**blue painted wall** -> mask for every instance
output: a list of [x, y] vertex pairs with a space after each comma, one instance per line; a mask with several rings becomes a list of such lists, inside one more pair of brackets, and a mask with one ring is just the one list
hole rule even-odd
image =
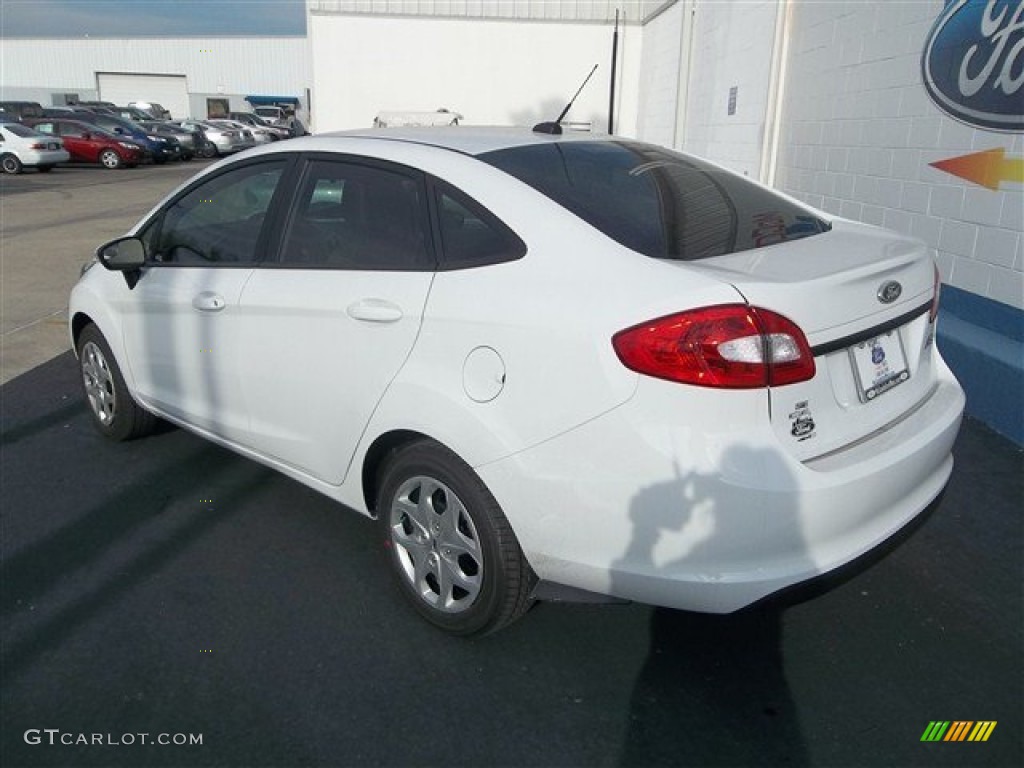
[[938, 326], [938, 347], [967, 393], [967, 412], [1020, 445], [1024, 445], [1024, 311], [948, 285], [942, 285]]

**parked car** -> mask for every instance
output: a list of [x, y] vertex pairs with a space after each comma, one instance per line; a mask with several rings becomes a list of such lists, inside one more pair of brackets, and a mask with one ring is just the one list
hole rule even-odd
[[155, 164], [161, 164], [174, 157], [174, 146], [164, 137], [148, 133], [136, 123], [118, 116], [95, 113], [91, 115], [78, 115], [76, 119], [87, 121], [116, 134], [122, 136], [128, 140], [139, 145], [145, 150], [147, 159], [151, 159]]
[[265, 120], [272, 125], [287, 127], [287, 112], [282, 107], [274, 106], [254, 106], [252, 112]]
[[263, 129], [270, 132], [274, 140], [288, 139], [292, 137], [291, 131], [285, 127], [273, 125], [256, 114], [249, 112], [230, 112], [227, 118], [253, 128]]
[[139, 123], [156, 119], [154, 115], [149, 112], [133, 106], [116, 106], [109, 109], [116, 115], [126, 120], [129, 120]]
[[189, 160], [197, 154], [197, 148], [204, 140], [199, 133], [164, 121], [144, 121], [139, 124], [150, 134], [154, 134], [175, 140], [179, 144], [178, 159]]
[[61, 117], [74, 119], [80, 114], [97, 114], [93, 108], [74, 106], [55, 106], [53, 107], [46, 107], [42, 109], [41, 114], [37, 117]]
[[34, 167], [41, 173], [49, 172], [56, 164], [69, 161], [70, 156], [60, 139], [40, 134], [31, 128], [16, 122], [1, 122], [0, 127], [0, 169], [9, 174], [19, 174], [25, 166]]
[[267, 144], [278, 140], [278, 136], [271, 130], [256, 126], [252, 126], [236, 121], [225, 118], [211, 118], [208, 122], [226, 126], [231, 129], [239, 131], [245, 140], [250, 141], [254, 145]]
[[250, 148], [255, 145], [254, 140], [245, 138], [241, 130], [209, 120], [205, 121], [186, 119], [173, 122], [185, 128], [202, 130], [207, 140], [213, 144], [216, 155], [224, 155]]
[[161, 120], [168, 120], [172, 119], [171, 113], [159, 103], [142, 101], [129, 102], [128, 106], [136, 108], [150, 115], [152, 119]]
[[34, 118], [41, 117], [43, 108], [38, 102], [26, 101], [0, 101], [0, 113], [9, 118], [15, 120], [20, 121], [26, 118]]
[[77, 119], [55, 118], [43, 118], [26, 121], [35, 131], [50, 137], [59, 137], [70, 156], [70, 162], [91, 163], [99, 163], [110, 170], [122, 167], [135, 167], [144, 159], [144, 150], [137, 144], [123, 137], [104, 130], [98, 126]]
[[402, 592], [424, 618], [457, 635], [489, 632], [520, 616], [536, 596], [606, 596], [689, 610], [729, 613], [790, 585], [837, 568], [879, 545], [930, 505], [949, 479], [965, 396], [934, 344], [940, 286], [932, 251], [916, 239], [830, 216], [696, 157], [617, 137], [468, 128], [366, 130], [275, 143], [216, 164], [165, 199], [124, 237], [105, 244], [70, 295], [70, 328], [93, 421], [114, 440], [141, 436], [161, 417], [278, 470], [377, 520], [384, 553]]

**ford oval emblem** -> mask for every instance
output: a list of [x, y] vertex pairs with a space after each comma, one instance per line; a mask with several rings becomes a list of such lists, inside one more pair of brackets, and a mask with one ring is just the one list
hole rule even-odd
[[890, 304], [898, 299], [902, 292], [902, 287], [900, 283], [895, 281], [887, 281], [881, 285], [876, 294], [879, 301], [885, 304]]
[[938, 107], [956, 119], [983, 128], [1006, 131], [1024, 131], [1024, 111], [1022, 104], [1024, 77], [1021, 73], [1024, 43], [1024, 0], [946, 0], [945, 6], [935, 23], [926, 42], [921, 61], [922, 76], [927, 93]]

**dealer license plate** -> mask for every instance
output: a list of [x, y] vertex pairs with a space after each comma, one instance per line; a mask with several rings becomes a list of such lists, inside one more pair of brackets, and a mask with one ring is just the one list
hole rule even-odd
[[900, 335], [896, 329], [887, 333], [850, 347], [849, 352], [858, 385], [858, 392], [861, 402], [867, 402], [873, 400], [881, 394], [897, 386], [907, 380], [910, 376]]

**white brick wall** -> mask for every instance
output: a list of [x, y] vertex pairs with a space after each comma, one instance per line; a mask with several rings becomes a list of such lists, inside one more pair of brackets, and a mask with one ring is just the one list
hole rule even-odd
[[[698, 2], [695, 21], [692, 63], [689, 78], [684, 149], [757, 179], [760, 175], [776, 15], [778, 0], [746, 0], [742, 2]], [[734, 86], [738, 88], [735, 115], [728, 115], [729, 89]], [[827, 153], [818, 160], [827, 163]], [[813, 174], [807, 184], [814, 185]]]
[[644, 26], [642, 32], [641, 77], [639, 83], [639, 113], [637, 119], [637, 134], [640, 139], [670, 147], [675, 144], [680, 74], [684, 32], [683, 23], [685, 3], [679, 2]]
[[953, 120], [932, 104], [921, 83], [920, 60], [932, 24], [943, 7], [941, 0], [849, 0], [845, 2], [794, 2], [784, 110], [776, 186], [831, 213], [909, 233], [935, 247], [945, 282], [1023, 309], [1024, 188], [1017, 182], [993, 191], [930, 167], [928, 163], [1001, 146], [1012, 156], [1024, 155], [1024, 136], [976, 129]]

